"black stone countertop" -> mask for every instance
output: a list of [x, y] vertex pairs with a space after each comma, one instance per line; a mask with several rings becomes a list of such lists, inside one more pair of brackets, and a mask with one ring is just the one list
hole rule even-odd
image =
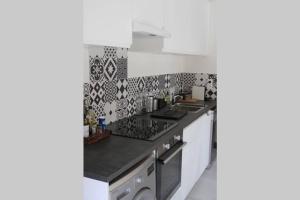
[[[212, 108], [216, 106], [216, 101], [202, 101], [208, 106], [201, 111], [197, 113], [189, 113], [184, 117], [177, 121], [178, 125], [173, 129], [154, 141], [147, 141], [134, 139], [118, 136], [113, 135], [109, 138], [94, 144], [86, 145], [84, 147], [84, 177], [85, 177], [105, 182], [110, 182], [132, 167], [140, 161], [147, 156], [170, 135], [174, 135], [177, 131], [182, 130], [191, 123]], [[141, 117], [150, 118], [149, 114]]]

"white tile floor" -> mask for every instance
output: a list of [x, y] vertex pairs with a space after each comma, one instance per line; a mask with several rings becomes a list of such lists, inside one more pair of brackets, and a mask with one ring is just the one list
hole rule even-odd
[[193, 188], [186, 200], [216, 200], [217, 198], [217, 161], [216, 157], [215, 157], [210, 167], [207, 169], [205, 171]]

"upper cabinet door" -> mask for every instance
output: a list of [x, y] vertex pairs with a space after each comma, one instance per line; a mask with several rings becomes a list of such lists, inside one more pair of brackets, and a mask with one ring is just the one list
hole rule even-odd
[[164, 39], [163, 51], [171, 53], [187, 54], [196, 55], [203, 55], [207, 54], [208, 30], [208, 7], [208, 0], [166, 0], [165, 15], [165, 28], [171, 33], [171, 37]]
[[158, 28], [163, 28], [164, 26], [164, 12], [165, 0], [132, 0], [133, 2], [133, 20], [136, 20], [140, 22], [154, 26]]
[[83, 0], [84, 13], [83, 14], [83, 36], [84, 44], [92, 45], [113, 46], [129, 48], [132, 42], [132, 0]]

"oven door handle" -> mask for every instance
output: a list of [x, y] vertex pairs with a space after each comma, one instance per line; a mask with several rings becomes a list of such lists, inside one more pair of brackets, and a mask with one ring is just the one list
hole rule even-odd
[[174, 146], [168, 151], [158, 158], [158, 161], [162, 163], [163, 165], [168, 163], [171, 159], [179, 153], [187, 143], [185, 142], [180, 142]]

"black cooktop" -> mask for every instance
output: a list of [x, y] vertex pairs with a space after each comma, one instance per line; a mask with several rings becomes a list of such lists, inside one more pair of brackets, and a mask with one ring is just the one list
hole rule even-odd
[[113, 135], [123, 136], [126, 137], [144, 140], [152, 141], [163, 135], [165, 133], [176, 126], [177, 124], [176, 122], [154, 119], [148, 119], [132, 116], [134, 117], [125, 118], [112, 123], [108, 127], [109, 130], [111, 130]]

